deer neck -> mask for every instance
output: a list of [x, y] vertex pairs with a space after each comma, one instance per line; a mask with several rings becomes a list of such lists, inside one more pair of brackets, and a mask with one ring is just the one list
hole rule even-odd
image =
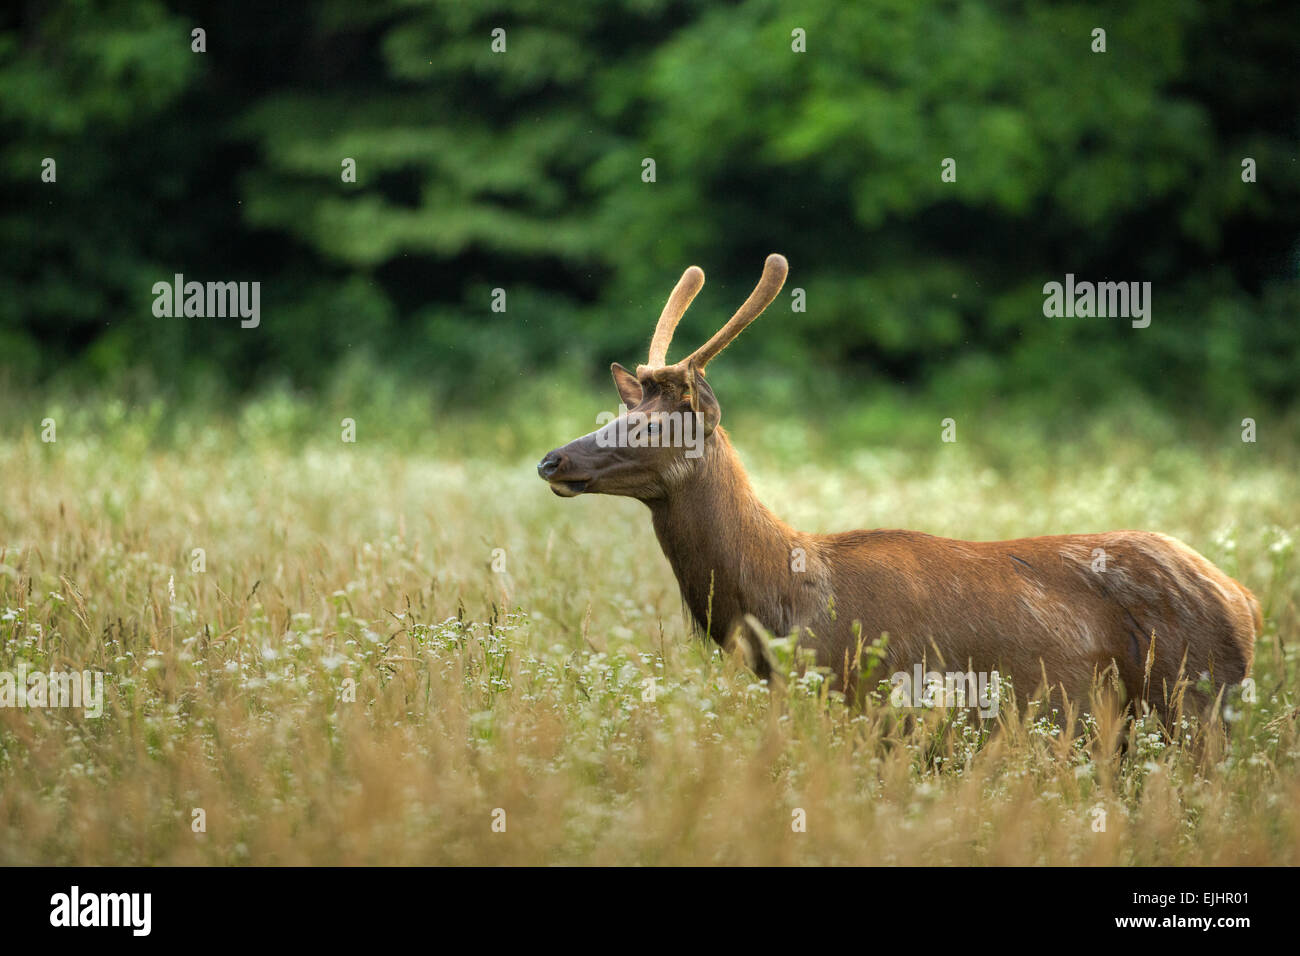
[[685, 602], [697, 624], [721, 644], [740, 615], [751, 613], [771, 629], [784, 632], [794, 603], [790, 570], [793, 548], [807, 546], [803, 536], [786, 525], [760, 502], [724, 431], [719, 426], [708, 443], [698, 466], [664, 498], [648, 502], [659, 542], [674, 571]]

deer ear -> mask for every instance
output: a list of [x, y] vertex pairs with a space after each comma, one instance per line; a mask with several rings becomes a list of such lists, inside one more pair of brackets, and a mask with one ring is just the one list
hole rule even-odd
[[701, 415], [706, 435], [711, 434], [720, 422], [721, 410], [718, 402], [702, 372], [697, 369], [693, 361], [687, 361], [685, 381], [690, 393], [690, 402], [692, 410]]
[[629, 408], [636, 407], [642, 400], [642, 389], [638, 379], [634, 374], [616, 362], [611, 364], [611, 372], [618, 392], [624, 404]]

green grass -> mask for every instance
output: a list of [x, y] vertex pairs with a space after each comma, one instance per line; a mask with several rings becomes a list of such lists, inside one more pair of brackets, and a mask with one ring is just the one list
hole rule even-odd
[[[1163, 421], [1101, 418], [1060, 434], [1029, 416], [960, 413], [957, 444], [940, 444], [937, 411], [899, 413], [880, 403], [815, 415], [726, 414], [733, 438], [769, 506], [808, 531], [890, 526], [979, 539], [1123, 528], [1157, 529], [1183, 539], [1257, 592], [1268, 619], [1256, 652], [1257, 702], [1233, 701], [1230, 742], [1221, 750], [1170, 745], [1151, 723], [1063, 735], [1026, 701], [989, 735], [952, 714], [930, 712], [905, 727], [886, 705], [851, 711], [806, 679], [779, 696], [690, 632], [643, 505], [622, 499], [555, 499], [533, 472], [541, 453], [590, 428], [609, 399], [542, 389], [496, 414], [433, 413], [408, 396], [383, 394], [357, 413], [357, 443], [339, 440], [346, 406], [280, 394], [212, 416], [103, 401], [18, 405], [0, 430], [0, 670], [90, 668], [106, 672], [105, 716], [55, 709], [0, 709], [0, 864], [583, 863], [1002, 863], [1167, 864], [1300, 863], [1299, 586], [1291, 542], [1300, 532], [1295, 451], [1271, 429], [1248, 445], [1228, 425], [1208, 440]], [[57, 442], [40, 441], [39, 420], [55, 417]], [[206, 812], [206, 833], [192, 830], [194, 809]], [[192, 571], [194, 548], [205, 550], [206, 570]], [[806, 833], [791, 829], [796, 809], [806, 813]]]

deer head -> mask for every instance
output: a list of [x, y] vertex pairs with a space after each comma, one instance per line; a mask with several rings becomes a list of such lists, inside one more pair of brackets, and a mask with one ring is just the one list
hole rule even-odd
[[690, 356], [672, 365], [667, 364], [668, 348], [679, 320], [704, 283], [704, 272], [694, 265], [685, 271], [662, 310], [651, 344], [647, 363], [639, 366], [634, 374], [616, 362], [611, 366], [614, 382], [626, 412], [602, 427], [548, 453], [536, 467], [556, 495], [570, 497], [585, 493], [615, 494], [650, 501], [666, 497], [695, 470], [721, 419], [721, 408], [705, 376], [706, 366], [777, 297], [789, 269], [784, 257], [776, 253], [767, 258], [762, 276], [748, 299], [723, 327]]

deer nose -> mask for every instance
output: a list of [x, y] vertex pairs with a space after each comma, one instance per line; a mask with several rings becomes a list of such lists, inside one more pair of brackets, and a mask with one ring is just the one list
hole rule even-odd
[[562, 456], [555, 452], [551, 452], [539, 462], [537, 469], [540, 476], [544, 479], [550, 479], [560, 468], [564, 460]]

